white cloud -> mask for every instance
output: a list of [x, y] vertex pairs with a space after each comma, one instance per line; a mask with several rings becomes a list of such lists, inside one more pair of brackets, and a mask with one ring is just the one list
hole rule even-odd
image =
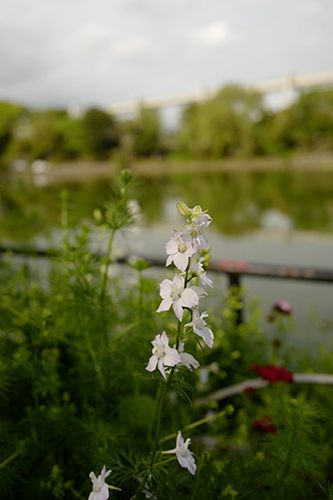
[[207, 48], [214, 48], [219, 47], [223, 45], [229, 41], [229, 30], [226, 25], [222, 22], [216, 22], [206, 26], [198, 29], [192, 32], [192, 40], [198, 44]]
[[83, 26], [79, 32], [77, 39], [77, 43], [79, 47], [85, 50], [99, 50], [103, 46], [110, 43], [111, 39], [110, 34], [103, 26], [95, 24], [88, 24]]
[[323, 3], [319, 0], [301, 0], [298, 4], [298, 8], [301, 13], [305, 15], [310, 16], [316, 15], [324, 13], [324, 7]]
[[55, 103], [108, 103], [182, 92], [206, 86], [210, 88], [221, 86], [227, 81], [252, 82], [281, 76], [287, 72], [306, 73], [329, 70], [332, 65], [331, 49], [333, 42], [332, 28], [333, 0], [241, 0], [237, 2], [216, 0], [100, 0], [47, 0], [1, 0], [0, 29], [0, 100], [12, 99], [35, 105], [51, 105]]
[[130, 57], [138, 55], [149, 52], [152, 46], [151, 42], [148, 38], [139, 36], [137, 37], [132, 37], [121, 39], [115, 42], [113, 46], [113, 53], [118, 56], [123, 57]]
[[76, 45], [81, 52], [86, 55], [91, 54], [95, 57], [102, 61], [106, 58], [129, 58], [149, 52], [152, 46], [152, 44], [149, 38], [145, 36], [135, 35], [137, 36], [126, 36], [120, 35], [113, 30], [112, 31], [107, 29], [103, 26], [98, 24], [89, 24], [83, 26], [80, 30], [76, 39]]

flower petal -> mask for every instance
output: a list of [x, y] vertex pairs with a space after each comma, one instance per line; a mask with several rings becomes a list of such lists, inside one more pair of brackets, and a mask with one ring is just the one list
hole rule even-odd
[[170, 348], [168, 345], [165, 350], [164, 363], [167, 366], [174, 366], [180, 362], [181, 362], [181, 358], [179, 353], [178, 353], [176, 349]]
[[174, 258], [174, 263], [177, 268], [182, 272], [184, 272], [187, 266], [188, 262], [188, 256], [187, 252], [182, 252], [184, 253], [177, 253]]
[[177, 242], [173, 239], [171, 239], [165, 246], [166, 252], [168, 255], [177, 253], [178, 251], [178, 246]]
[[207, 327], [201, 328], [201, 329], [194, 326], [193, 325], [193, 329], [194, 333], [203, 338], [204, 342], [206, 343], [208, 347], [212, 348], [214, 339], [214, 335], [212, 331]]
[[177, 287], [177, 288], [184, 289], [184, 281], [183, 277], [182, 277], [177, 273], [174, 275], [173, 282]]
[[160, 296], [164, 299], [168, 297], [170, 295], [171, 291], [170, 287], [171, 287], [172, 282], [168, 279], [164, 279], [160, 284]]
[[169, 343], [169, 339], [165, 331], [163, 331], [161, 335], [161, 339], [163, 343], [164, 343], [167, 347]]
[[174, 255], [169, 255], [166, 262], [166, 267], [170, 265], [173, 261], [174, 259]]
[[158, 368], [164, 378], [166, 379], [166, 376], [163, 363], [163, 358], [159, 358], [158, 363]]
[[173, 301], [172, 300], [169, 296], [161, 301], [160, 305], [156, 312], [161, 312], [169, 310], [170, 307]]
[[197, 286], [192, 286], [188, 289], [195, 291], [195, 292], [199, 298], [199, 299], [208, 295], [206, 291], [202, 288]]
[[183, 314], [183, 310], [180, 304], [180, 299], [178, 300], [173, 302], [173, 309], [175, 314], [179, 321], [182, 321]]
[[177, 450], [178, 449], [184, 445], [184, 440], [180, 431], [179, 431], [177, 435], [176, 446]]
[[146, 370], [151, 372], [155, 370], [157, 363], [158, 360], [156, 355], [154, 355], [150, 357], [149, 362], [146, 368]]
[[183, 353], [180, 354], [181, 361], [188, 369], [192, 371], [192, 367], [196, 369], [197, 368], [201, 365], [199, 363], [191, 354], [183, 352]]
[[184, 289], [179, 300], [180, 304], [183, 306], [192, 308], [193, 307], [197, 306], [199, 302], [199, 298], [196, 292], [191, 288], [188, 288]]

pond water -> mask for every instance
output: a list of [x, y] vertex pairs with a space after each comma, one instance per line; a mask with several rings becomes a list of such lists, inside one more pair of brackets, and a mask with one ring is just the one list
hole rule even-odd
[[[223, 172], [169, 175], [142, 177], [136, 191], [136, 196], [142, 208], [144, 224], [130, 244], [130, 250], [119, 238], [118, 243], [126, 250], [148, 256], [165, 256], [165, 243], [169, 240], [174, 228], [182, 229], [183, 221], [176, 209], [176, 203], [181, 200], [192, 206], [199, 204], [211, 214], [213, 222], [207, 233], [211, 246], [212, 258], [239, 259], [254, 263], [280, 264], [333, 269], [333, 172], [287, 171], [277, 172]], [[73, 227], [82, 220], [93, 223], [92, 213], [109, 195], [113, 178], [88, 179], [67, 183], [61, 182], [55, 183], [39, 182], [37, 175], [28, 181], [16, 181], [2, 192], [1, 221], [0, 235], [2, 239], [21, 240], [51, 228], [59, 227], [60, 216], [59, 203], [59, 191], [69, 189], [71, 205], [70, 218]], [[307, 337], [318, 336], [318, 323], [333, 324], [333, 285], [258, 278], [248, 278], [242, 281], [247, 286], [246, 307], [254, 297], [261, 298], [265, 315], [273, 303], [280, 299], [288, 300], [293, 306], [300, 334]], [[227, 287], [225, 278], [215, 277], [219, 290]], [[313, 319], [317, 314], [320, 319]]]

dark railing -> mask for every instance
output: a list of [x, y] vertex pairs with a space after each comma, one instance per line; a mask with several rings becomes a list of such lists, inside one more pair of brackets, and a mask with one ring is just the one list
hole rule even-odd
[[[229, 279], [229, 285], [230, 287], [234, 285], [239, 286], [241, 285], [241, 278], [247, 276], [267, 278], [289, 279], [305, 281], [326, 283], [328, 282], [333, 283], [333, 270], [294, 266], [259, 264], [250, 263], [243, 261], [236, 261], [220, 259], [211, 263], [208, 270], [225, 273]], [[243, 317], [243, 313], [242, 309], [238, 309], [237, 324], [242, 323]]]
[[[333, 283], [333, 270], [294, 266], [258, 264], [237, 260], [232, 260], [221, 259], [217, 260], [213, 260], [207, 268], [209, 271], [222, 273], [228, 276], [230, 288], [232, 285], [241, 286], [241, 278], [247, 276], [267, 278], [288, 279], [312, 282], [329, 283]], [[9, 252], [15, 254], [27, 255], [41, 257], [51, 258], [60, 255], [59, 250], [34, 248], [28, 247], [2, 246], [0, 250], [1, 253]], [[161, 258], [143, 258], [154, 267], [165, 267], [166, 260]], [[128, 262], [128, 257], [124, 256], [115, 261], [120, 264]], [[97, 258], [103, 258], [106, 253], [92, 253]], [[239, 324], [242, 320], [242, 312], [240, 309], [237, 320]]]

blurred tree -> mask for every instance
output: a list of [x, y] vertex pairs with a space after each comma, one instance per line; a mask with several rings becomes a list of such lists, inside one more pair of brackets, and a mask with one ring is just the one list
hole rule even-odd
[[333, 146], [333, 91], [316, 91], [300, 95], [298, 99], [290, 108], [284, 109], [276, 113], [270, 112], [265, 112], [261, 121], [255, 126], [255, 130], [257, 149], [256, 154], [269, 154], [273, 155], [295, 151], [311, 151], [330, 150]]
[[84, 156], [85, 148], [85, 137], [82, 120], [80, 119], [72, 118], [66, 115], [67, 116], [60, 117], [55, 123], [55, 127], [56, 131], [62, 139], [56, 154], [58, 160], [67, 160], [79, 158]]
[[199, 158], [216, 159], [228, 156], [245, 157], [261, 155], [285, 155], [295, 152], [333, 150], [333, 90], [315, 91], [301, 95], [291, 107], [275, 112], [265, 109], [261, 94], [236, 85], [227, 85], [215, 97], [201, 104], [194, 104], [186, 108], [183, 113], [181, 126], [178, 134], [172, 135], [162, 131], [158, 110], [141, 108], [137, 117], [131, 121], [117, 122], [115, 118], [101, 110], [93, 108], [88, 110], [82, 118], [69, 117], [66, 110], [56, 110], [30, 111], [21, 106], [7, 103], [0, 103], [0, 165], [7, 165], [17, 158], [26, 160], [45, 159], [56, 161], [70, 160], [81, 158], [102, 160], [111, 156], [116, 159], [125, 167], [130, 159], [146, 157], [168, 153], [177, 158]]
[[24, 107], [4, 102], [0, 102], [0, 162], [2, 160], [7, 149], [13, 139], [15, 134], [15, 130], [17, 123], [19, 119], [26, 111]]
[[230, 85], [225, 87], [212, 99], [201, 104], [192, 105], [186, 109], [183, 115], [182, 124], [179, 136], [179, 142], [180, 150], [186, 152], [192, 156], [206, 158], [218, 158], [235, 155], [242, 156], [249, 156], [255, 151], [256, 147], [255, 143], [254, 124], [261, 120], [264, 112], [262, 101], [262, 97], [259, 93], [234, 85]]
[[149, 157], [161, 153], [162, 149], [162, 137], [160, 121], [157, 110], [141, 108], [137, 117], [133, 120], [124, 122], [120, 125], [121, 143], [121, 147], [128, 157]]
[[95, 108], [91, 108], [84, 114], [82, 121], [84, 142], [85, 154], [89, 157], [95, 159], [104, 159], [109, 156], [111, 149], [115, 148], [119, 143], [116, 123], [113, 117], [101, 110]]
[[150, 156], [159, 153], [161, 144], [161, 133], [159, 117], [157, 109], [147, 109], [141, 108], [138, 119], [136, 121], [134, 127], [134, 134], [133, 151], [135, 155], [141, 157]]
[[331, 149], [333, 145], [333, 89], [326, 91], [315, 91], [310, 93], [302, 94], [291, 110], [292, 115], [293, 133], [294, 142], [298, 148], [318, 150]]
[[44, 110], [43, 111], [31, 112], [18, 122], [16, 132], [16, 140], [11, 151], [13, 155], [23, 157], [29, 160], [42, 159], [52, 159], [57, 156], [62, 147], [63, 142], [63, 138], [61, 133], [56, 126], [57, 122], [67, 116], [66, 110]]

